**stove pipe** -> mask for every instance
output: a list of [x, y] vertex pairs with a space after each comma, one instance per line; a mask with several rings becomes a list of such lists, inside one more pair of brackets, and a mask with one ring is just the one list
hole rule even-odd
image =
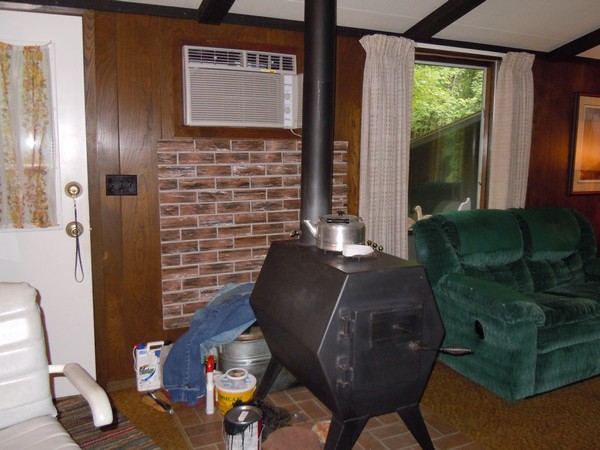
[[322, 216], [331, 213], [333, 150], [333, 135], [335, 83], [336, 10], [336, 0], [305, 0], [304, 56], [303, 114], [301, 119], [303, 123], [300, 228], [301, 228], [300, 243], [304, 245], [315, 245], [316, 241], [304, 223], [306, 219], [314, 223]]

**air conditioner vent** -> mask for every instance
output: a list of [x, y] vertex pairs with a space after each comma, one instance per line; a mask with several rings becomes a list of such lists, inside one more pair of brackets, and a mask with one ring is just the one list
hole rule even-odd
[[247, 62], [247, 67], [263, 70], [291, 73], [296, 73], [296, 60], [294, 55], [289, 55], [268, 53], [246, 52]]
[[188, 47], [187, 57], [189, 63], [198, 63], [206, 65], [237, 67], [244, 67], [244, 52], [240, 50], [225, 49], [202, 47]]
[[185, 46], [187, 64], [219, 67], [236, 68], [248, 70], [263, 71], [292, 74], [296, 74], [296, 56], [292, 55], [266, 52], [207, 47], [203, 47]]
[[242, 72], [217, 69], [206, 71], [196, 69], [190, 72], [190, 122], [199, 125], [212, 125], [225, 124], [229, 126], [245, 126], [280, 127], [282, 122], [283, 98], [283, 78], [275, 74], [266, 74], [254, 72]]
[[184, 124], [188, 126], [214, 126], [296, 128], [301, 128], [302, 88], [302, 75], [296, 74], [296, 56], [292, 55], [220, 48], [183, 46]]

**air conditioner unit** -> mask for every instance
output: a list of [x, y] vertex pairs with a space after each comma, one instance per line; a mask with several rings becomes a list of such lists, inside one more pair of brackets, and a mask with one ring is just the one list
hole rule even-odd
[[302, 75], [296, 73], [296, 55], [260, 52], [245, 50], [191, 46], [183, 46], [184, 102], [184, 125], [191, 126], [262, 127], [275, 128], [301, 128]]

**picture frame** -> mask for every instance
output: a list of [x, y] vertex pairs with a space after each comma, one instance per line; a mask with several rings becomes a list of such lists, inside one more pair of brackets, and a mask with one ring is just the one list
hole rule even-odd
[[577, 96], [571, 153], [569, 191], [570, 195], [589, 194], [600, 194], [600, 94], [577, 93]]

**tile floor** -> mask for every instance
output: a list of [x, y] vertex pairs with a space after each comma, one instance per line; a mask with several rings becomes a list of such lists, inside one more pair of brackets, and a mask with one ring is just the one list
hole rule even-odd
[[[376, 417], [370, 419], [352, 450], [416, 450], [420, 448], [412, 435], [396, 413], [392, 413]], [[181, 408], [176, 411], [176, 418], [188, 444], [190, 449], [213, 450], [224, 450], [225, 446], [222, 434], [222, 416], [217, 412], [213, 415], [206, 415], [203, 406], [194, 408]], [[303, 426], [311, 427], [317, 421], [330, 419], [331, 414], [327, 408], [304, 387], [295, 387], [290, 389], [270, 394], [267, 399], [270, 404], [284, 408], [304, 420]], [[485, 450], [483, 446], [476, 443], [455, 429], [445, 421], [421, 407], [421, 411], [425, 420], [432, 440], [436, 449], [441, 450], [459, 449], [464, 450]], [[288, 450], [304, 450], [294, 448], [292, 444]]]

